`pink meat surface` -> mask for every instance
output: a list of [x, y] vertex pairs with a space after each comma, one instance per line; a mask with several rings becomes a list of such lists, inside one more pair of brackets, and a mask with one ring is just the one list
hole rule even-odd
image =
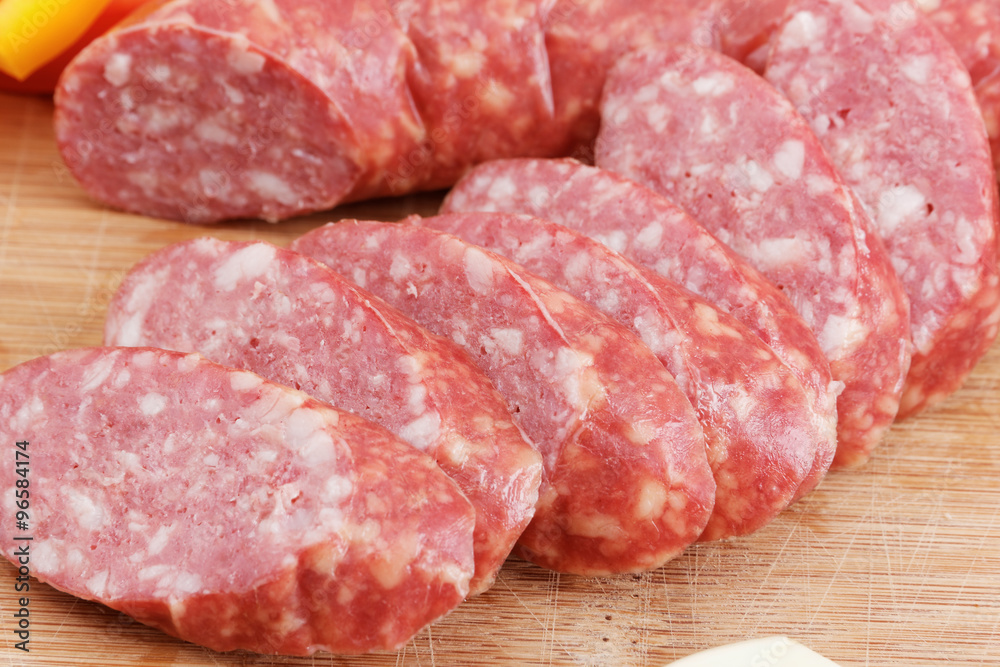
[[463, 213], [415, 220], [417, 224], [452, 233], [464, 240], [504, 256], [611, 317], [640, 337], [669, 371], [690, 400], [705, 431], [707, 452], [717, 486], [713, 515], [700, 539], [713, 540], [752, 533], [771, 522], [790, 502], [810, 472], [818, 445], [828, 448], [836, 445], [834, 425], [815, 418], [807, 391], [770, 348], [735, 319], [685, 289], [650, 270], [640, 267], [595, 241], [562, 225], [524, 215], [493, 213]]
[[634, 54], [621, 60], [610, 75], [602, 103], [603, 125], [598, 141], [597, 165], [643, 183], [673, 200], [782, 289], [812, 329], [831, 364], [834, 377], [846, 385], [838, 400], [838, 466], [856, 466], [865, 462], [894, 420], [909, 362], [908, 304], [880, 240], [805, 120], [779, 92], [750, 70], [719, 53], [688, 45], [669, 45]]
[[104, 344], [122, 346], [147, 346], [200, 353], [218, 363], [246, 369], [375, 422], [436, 459], [440, 467], [457, 483], [476, 509], [476, 572], [469, 591], [477, 594], [489, 587], [516, 541], [533, 516], [541, 475], [541, 459], [511, 418], [505, 402], [487, 378], [457, 345], [430, 333], [393, 308], [311, 259], [265, 243], [226, 242], [206, 238], [172, 245], [149, 256], [129, 273], [109, 306]]
[[967, 72], [952, 47], [911, 4], [895, 0], [793, 1], [781, 30], [774, 38], [766, 77], [798, 107], [873, 220], [911, 302], [911, 330], [915, 350], [899, 413], [908, 416], [940, 401], [959, 388], [996, 337], [1000, 320], [1000, 275], [997, 264], [997, 191], [988, 140]]
[[963, 63], [969, 71], [977, 99], [987, 126], [995, 168], [1000, 176], [1000, 4], [993, 0], [915, 0], [916, 6], [925, 12], [934, 26], [939, 30], [956, 50]]
[[[558, 0], [546, 19], [545, 40], [551, 72], [554, 106], [554, 124], [544, 126], [538, 140], [553, 148], [551, 155], [573, 155], [589, 161], [593, 160], [593, 143], [598, 133], [600, 96], [608, 71], [620, 56], [636, 48], [666, 41], [690, 41], [707, 46], [718, 46], [714, 22], [716, 13], [711, 0], [699, 0], [693, 3], [662, 2], [654, 0]], [[507, 156], [492, 155], [491, 160]]]
[[399, 154], [396, 171], [387, 175], [395, 195], [412, 190], [407, 184], [409, 173], [419, 173], [418, 186], [424, 189], [450, 186], [470, 165], [494, 157], [541, 153], [535, 140], [537, 125], [552, 117], [552, 92], [543, 28], [546, 3], [535, 0], [481, 0], [473, 5], [463, 0], [396, 0], [392, 3], [395, 17], [414, 44], [418, 55], [408, 78], [414, 103], [427, 127], [427, 140], [419, 151]]
[[[842, 386], [832, 381], [830, 366], [814, 335], [788, 299], [762, 275], [672, 202], [643, 186], [615, 174], [570, 160], [539, 160], [522, 159], [487, 162], [470, 171], [447, 195], [441, 213], [467, 211], [502, 211], [532, 215], [558, 223], [593, 238], [637, 264], [650, 269], [706, 299], [716, 307], [732, 315], [770, 346], [810, 393], [815, 417], [834, 430], [837, 418], [835, 400]], [[812, 490], [823, 478], [835, 455], [836, 439], [829, 439], [818, 451], [809, 476], [798, 489], [797, 498]]]
[[93, 42], [65, 70], [56, 93], [56, 137], [66, 164], [90, 195], [102, 202], [127, 211], [200, 223], [245, 217], [275, 220], [332, 207], [352, 195], [379, 193], [385, 186], [385, 172], [396, 168], [398, 156], [413, 152], [427, 139], [423, 123], [414, 110], [406, 78], [415, 58], [414, 46], [394, 22], [385, 0], [277, 0], [265, 3], [170, 0]]
[[702, 533], [712, 511], [715, 488], [706, 455], [703, 433], [693, 408], [659, 361], [637, 337], [614, 321], [506, 259], [441, 232], [413, 225], [351, 221], [325, 226], [293, 242], [292, 248], [330, 265], [432, 330], [464, 347], [504, 395], [513, 414], [542, 454], [545, 472], [535, 517], [521, 538], [520, 553], [536, 563], [563, 572], [592, 575], [642, 571], [657, 567], [680, 553]]
[[[351, 653], [400, 648], [422, 628], [464, 600], [473, 567], [472, 538], [474, 511], [457, 487], [427, 457], [378, 426], [251, 373], [222, 367], [199, 356], [146, 348], [97, 348], [58, 353], [17, 366], [0, 376], [0, 433], [6, 442], [28, 441], [32, 574], [60, 590], [110, 606], [177, 637], [220, 651], [244, 649], [265, 653], [307, 655], [319, 650]], [[22, 479], [11, 464], [0, 471], [0, 540], [14, 545], [15, 488]]]

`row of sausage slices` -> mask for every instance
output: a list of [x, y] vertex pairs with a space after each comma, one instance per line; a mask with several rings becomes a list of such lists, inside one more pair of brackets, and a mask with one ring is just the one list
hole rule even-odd
[[[803, 373], [829, 374], [828, 366], [794, 371], [740, 321], [684, 288], [569, 228], [524, 214], [462, 213], [395, 223], [343, 222], [317, 230], [286, 248], [203, 238], [167, 247], [147, 258], [127, 276], [109, 308], [104, 348], [65, 352], [26, 363], [2, 375], [0, 410], [6, 428], [36, 443], [37, 575], [61, 589], [109, 604], [167, 632], [221, 650], [240, 648], [292, 654], [394, 648], [466, 597], [487, 589], [512, 549], [540, 565], [585, 576], [642, 571], [660, 566], [697, 539], [719, 539], [755, 531], [820, 482], [833, 456], [836, 432], [833, 405], [802, 384]], [[271, 611], [252, 614], [250, 599], [269, 599]]]
[[[127, 276], [109, 309], [104, 348], [61, 353], [22, 365], [1, 376], [0, 411], [5, 428], [36, 443], [37, 575], [61, 589], [108, 604], [172, 634], [220, 650], [246, 648], [269, 653], [352, 652], [396, 647], [465, 598], [489, 587], [510, 550], [546, 567], [590, 576], [659, 567], [693, 542], [749, 534], [817, 485], [836, 456], [838, 383], [806, 324], [780, 290], [663, 197], [621, 177], [571, 161], [534, 160], [487, 164], [456, 187], [444, 208], [460, 209], [477, 196], [512, 204], [511, 183], [552, 172], [560, 190], [524, 192], [534, 205], [569, 210], [579, 229], [521, 213], [457, 212], [394, 223], [345, 221], [313, 231], [286, 248], [203, 238], [167, 247], [144, 260]], [[711, 301], [676, 281], [675, 271], [704, 282]], [[625, 206], [654, 215], [616, 215]], [[686, 252], [661, 252], [670, 243]]]
[[[92, 198], [134, 213], [201, 223], [253, 217], [275, 220], [331, 208], [341, 202], [450, 186], [468, 167], [490, 159], [590, 155], [601, 121], [601, 94], [608, 72], [623, 54], [675, 40], [709, 47], [764, 73], [773, 37], [797, 13], [821, 18], [828, 13], [880, 48], [875, 62], [904, 78], [880, 78], [881, 84], [917, 86], [936, 79], [921, 100], [937, 106], [934, 96], [958, 71], [925, 70], [927, 54], [939, 60], [941, 35], [927, 43], [925, 32], [937, 28], [948, 38], [969, 71], [995, 146], [1000, 147], [1000, 7], [992, 0], [691, 0], [679, 2], [652, 0], [286, 0], [229, 2], [225, 8], [189, 0], [171, 0], [148, 6], [92, 44], [67, 67], [56, 93], [56, 135], [65, 163]], [[857, 54], [838, 68], [847, 75], [867, 75]], [[810, 56], [828, 57], [831, 43], [808, 43]], [[920, 141], [905, 141], [902, 150], [919, 149]], [[886, 85], [868, 89], [881, 95]]]
[[[323, 227], [295, 241], [290, 248], [203, 239], [169, 247], [147, 258], [127, 277], [109, 310], [104, 348], [62, 353], [17, 367], [0, 378], [0, 430], [38, 444], [35, 560], [39, 576], [74, 594], [102, 601], [175, 635], [215, 648], [297, 654], [394, 648], [465, 598], [488, 588], [510, 550], [544, 567], [590, 576], [658, 568], [693, 542], [750, 534], [818, 485], [830, 467], [862, 465], [896, 417], [910, 415], [954, 392], [995, 338], [1000, 320], [996, 192], [988, 140], [966, 71], [941, 36], [895, 2], [805, 2], [775, 29], [763, 78], [719, 53], [689, 45], [659, 45], [618, 58], [604, 83], [594, 167], [570, 160], [516, 159], [489, 162], [470, 171], [447, 196], [441, 216], [393, 223], [349, 221]], [[14, 472], [0, 472], [0, 487], [14, 487]]]

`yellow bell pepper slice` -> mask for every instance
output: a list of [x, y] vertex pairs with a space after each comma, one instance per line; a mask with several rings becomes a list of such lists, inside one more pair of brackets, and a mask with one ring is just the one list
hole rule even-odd
[[0, 0], [0, 70], [21, 81], [75, 43], [111, 2], [111, 0]]

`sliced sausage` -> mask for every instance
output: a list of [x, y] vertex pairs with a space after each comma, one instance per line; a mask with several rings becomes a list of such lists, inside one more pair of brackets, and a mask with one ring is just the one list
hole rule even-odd
[[520, 553], [538, 564], [563, 572], [592, 575], [649, 570], [677, 555], [701, 534], [712, 511], [715, 487], [706, 456], [703, 433], [693, 408], [652, 352], [627, 329], [508, 260], [445, 233], [413, 225], [351, 221], [328, 225], [293, 242], [293, 249], [321, 260], [431, 329], [464, 347], [493, 381], [542, 454], [545, 472], [535, 517], [520, 540]]
[[780, 287], [814, 331], [837, 379], [846, 385], [838, 400], [838, 448], [835, 465], [854, 466], [864, 463], [895, 417], [910, 357], [907, 301], [883, 247], [807, 123], [778, 91], [746, 67], [716, 52], [689, 45], [668, 45], [624, 57], [611, 72], [602, 103], [603, 124], [597, 146], [597, 164], [643, 183], [668, 196]]
[[1000, 275], [997, 264], [997, 194], [988, 141], [967, 73], [952, 47], [910, 3], [888, 0], [795, 0], [774, 40], [766, 75], [802, 112], [848, 183], [854, 189], [882, 237], [912, 304], [911, 327], [915, 351], [899, 415], [910, 416], [957, 390], [996, 337], [1000, 320]]
[[[177, 637], [220, 651], [244, 649], [265, 653], [307, 655], [319, 650], [352, 653], [399, 648], [426, 624], [448, 612], [464, 599], [473, 567], [472, 538], [474, 511], [457, 487], [426, 457], [382, 428], [251, 373], [222, 367], [199, 356], [145, 348], [97, 348], [58, 353], [17, 366], [0, 376], [0, 435], [5, 443], [27, 442], [21, 476], [11, 464], [0, 469], [0, 537], [6, 545], [28, 544], [31, 574], [60, 590], [110, 606]], [[25, 530], [16, 529], [15, 488], [30, 492]]]
[[813, 466], [818, 442], [824, 448], [836, 447], [834, 425], [816, 419], [806, 392], [792, 373], [761, 340], [735, 319], [685, 289], [650, 270], [641, 268], [595, 241], [562, 225], [529, 216], [493, 213], [463, 213], [415, 220], [416, 224], [442, 230], [504, 256], [601, 311], [634, 332], [653, 351], [689, 398], [705, 431], [707, 453], [717, 487], [713, 515], [700, 539], [715, 540], [750, 533], [768, 524], [790, 502]]
[[535, 141], [538, 125], [552, 118], [552, 92], [543, 28], [545, 9], [550, 0], [478, 0], [474, 5], [464, 0], [392, 0], [394, 15], [413, 43], [418, 55], [408, 79], [414, 102], [427, 126], [427, 140], [418, 152], [402, 156], [396, 171], [387, 174], [393, 192], [397, 194], [413, 189], [406, 177], [409, 172], [419, 172], [421, 179], [416, 185], [424, 189], [450, 186], [469, 166], [493, 157], [549, 154]]
[[354, 193], [374, 194], [385, 188], [386, 172], [397, 168], [398, 158], [419, 148], [427, 138], [423, 123], [413, 109], [407, 78], [415, 57], [414, 46], [397, 25], [385, 0], [275, 0], [265, 3], [236, 0], [222, 3], [173, 0], [155, 5], [88, 46], [65, 70], [56, 93], [56, 137], [66, 164], [88, 193], [99, 201], [127, 211], [200, 223], [248, 216], [274, 220], [332, 207]]
[[933, 24], [944, 36], [955, 49], [970, 74], [976, 97], [986, 122], [995, 168], [1000, 178], [1000, 4], [993, 0], [915, 0], [916, 6], [925, 12]]
[[252, 371], [379, 424], [434, 458], [470, 499], [477, 512], [475, 539], [476, 570], [469, 590], [475, 594], [487, 589], [533, 514], [541, 476], [541, 459], [512, 420], [502, 397], [462, 350], [448, 340], [435, 336], [386, 304], [309, 258], [262, 242], [238, 243], [205, 238], [169, 246], [145, 259], [128, 274], [109, 306], [104, 344], [123, 346], [148, 346], [200, 353], [219, 363]]
[[[669, 200], [643, 186], [612, 173], [570, 160], [508, 160], [486, 163], [470, 171], [447, 195], [441, 212], [476, 211], [501, 211], [518, 212], [548, 219], [582, 233], [706, 299], [716, 307], [732, 315], [772, 348], [810, 393], [815, 418], [834, 430], [836, 422], [836, 397], [842, 386], [832, 381], [829, 364], [811, 331], [785, 296], [763, 276]], [[813, 489], [824, 476], [834, 457], [836, 442], [821, 440], [811, 472], [798, 491], [797, 498]]]
[[[971, 76], [975, 94], [986, 122], [996, 169], [1000, 172], [1000, 87], [997, 82], [1000, 78], [1000, 4], [993, 0], [913, 0], [913, 4], [924, 13], [955, 49]], [[782, 23], [789, 0], [759, 0], [751, 3], [744, 0], [703, 0], [712, 6], [722, 52], [760, 73], [764, 72], [770, 50], [770, 40]], [[901, 5], [899, 11], [905, 12], [907, 8]]]
[[[547, 18], [545, 26], [545, 41], [552, 80], [555, 120], [552, 126], [545, 126], [538, 140], [553, 147], [552, 155], [572, 155], [592, 161], [594, 141], [598, 133], [600, 96], [607, 73], [618, 57], [636, 48], [666, 41], [691, 41], [707, 46], [718, 46], [714, 22], [716, 13], [706, 0], [684, 3], [650, 0], [557, 0]], [[490, 159], [507, 157], [493, 154]]]

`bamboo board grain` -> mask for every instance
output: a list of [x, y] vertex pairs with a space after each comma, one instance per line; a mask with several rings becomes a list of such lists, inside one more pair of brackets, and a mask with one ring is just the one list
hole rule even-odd
[[[661, 665], [697, 650], [752, 637], [788, 634], [844, 665], [1000, 665], [1000, 347], [996, 345], [965, 386], [942, 406], [895, 427], [870, 464], [858, 471], [834, 473], [813, 493], [755, 536], [722, 544], [697, 545], [666, 567], [644, 575], [597, 579], [555, 575], [518, 560], [509, 561], [493, 590], [467, 603], [396, 653], [361, 657], [316, 656], [306, 659], [216, 653], [170, 638], [108, 609], [31, 582], [31, 653], [15, 650], [16, 569], [0, 562], [0, 665], [283, 665], [448, 666]], [[319, 224], [346, 216], [396, 220], [412, 212], [431, 213], [441, 199], [433, 194], [358, 205], [277, 225], [249, 222], [202, 228], [108, 211], [88, 200], [63, 167], [53, 142], [49, 100], [0, 96], [0, 370], [54, 350], [100, 344], [105, 307], [124, 273], [147, 253], [173, 242], [209, 234], [226, 239], [264, 239], [281, 245]], [[13, 465], [13, 443], [0, 443], [0, 465]]]

